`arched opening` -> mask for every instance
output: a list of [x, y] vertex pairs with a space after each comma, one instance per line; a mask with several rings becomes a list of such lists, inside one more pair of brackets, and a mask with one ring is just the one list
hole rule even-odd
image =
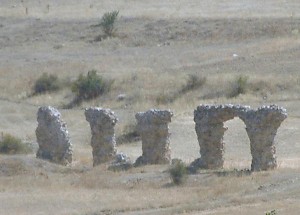
[[228, 127], [228, 129], [224, 135], [223, 140], [225, 144], [224, 149], [225, 147], [224, 156], [224, 168], [227, 169], [251, 169], [251, 165], [252, 159], [250, 147], [250, 142], [249, 138], [247, 134], [246, 127], [245, 123], [238, 117], [235, 117], [234, 119], [226, 121], [223, 126]]

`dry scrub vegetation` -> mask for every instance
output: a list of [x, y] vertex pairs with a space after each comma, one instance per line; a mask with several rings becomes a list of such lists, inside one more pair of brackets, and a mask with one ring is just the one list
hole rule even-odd
[[[300, 51], [300, 6], [297, 0], [282, 1], [278, 0], [256, 1], [220, 0], [204, 1], [188, 0], [184, 2], [179, 0], [168, 1], [122, 0], [115, 2], [89, 0], [85, 1], [73, 0], [42, 2], [36, 0], [16, 1], [2, 0], [0, 8], [0, 131], [10, 135], [9, 141], [28, 144], [33, 151], [28, 154], [6, 155], [0, 154], [0, 214], [75, 214], [82, 215], [115, 214], [265, 214], [274, 210], [279, 214], [298, 214], [300, 210], [299, 152], [300, 82], [299, 63]], [[138, 111], [145, 111], [150, 108], [171, 108], [175, 114], [170, 123], [172, 158], [180, 158], [186, 165], [199, 157], [199, 148], [194, 128], [193, 111], [197, 105], [206, 103], [230, 103], [250, 105], [255, 107], [274, 103], [287, 108], [289, 116], [279, 129], [276, 139], [279, 170], [267, 172], [249, 173], [251, 159], [249, 141], [243, 124], [238, 118], [227, 123], [229, 129], [225, 138], [225, 170], [211, 171], [202, 170], [196, 174], [189, 174], [178, 186], [174, 184], [169, 173], [169, 166], [148, 166], [131, 169], [125, 172], [108, 172], [105, 165], [93, 168], [90, 141], [90, 128], [84, 117], [83, 109], [92, 106], [99, 106], [112, 109], [120, 119], [116, 127], [118, 149], [134, 160], [141, 155], [141, 142], [136, 132], [134, 114]], [[71, 167], [63, 167], [34, 158], [37, 146], [35, 134], [37, 108], [44, 105], [50, 105], [58, 108], [67, 124], [74, 150], [74, 161]], [[105, 13], [115, 11], [115, 25], [106, 32], [101, 19]], [[92, 85], [97, 92], [86, 93]]]
[[[34, 90], [34, 95], [43, 92], [48, 92], [54, 98], [60, 99], [62, 94], [69, 100], [58, 101], [53, 103], [61, 108], [74, 108], [74, 106], [86, 107], [90, 103], [97, 106], [103, 106], [115, 109], [129, 108], [135, 110], [145, 110], [153, 107], [164, 108], [172, 108], [179, 112], [184, 111], [189, 107], [196, 106], [200, 102], [205, 103], [205, 101], [224, 101], [230, 99], [234, 102], [238, 103], [240, 101], [258, 102], [263, 101], [271, 103], [273, 101], [298, 99], [298, 93], [300, 90], [300, 75], [292, 76], [280, 75], [276, 76], [266, 75], [261, 75], [254, 77], [246, 75], [231, 74], [221, 75], [209, 75], [205, 76], [200, 73], [183, 74], [171, 75], [170, 73], [160, 74], [158, 79], [158, 74], [139, 73], [114, 78], [103, 78], [100, 71], [92, 70], [86, 73], [86, 78], [91, 77], [90, 80], [84, 80], [85, 76], [81, 74], [78, 76], [77, 80], [66, 85], [58, 92], [59, 88], [58, 80], [57, 76], [49, 75], [45, 73], [40, 78], [35, 81]], [[41, 81], [47, 82], [43, 84], [47, 86], [41, 86]], [[94, 79], [90, 74], [94, 73]], [[29, 99], [34, 100], [31, 95]], [[82, 104], [85, 100], [87, 102]]]

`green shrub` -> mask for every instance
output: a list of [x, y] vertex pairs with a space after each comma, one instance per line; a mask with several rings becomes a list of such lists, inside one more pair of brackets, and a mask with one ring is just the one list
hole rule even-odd
[[114, 36], [116, 30], [115, 26], [115, 22], [119, 13], [119, 11], [111, 11], [113, 12], [108, 12], [104, 13], [104, 14], [101, 19], [100, 26], [101, 27], [103, 32], [106, 37], [110, 37]]
[[157, 96], [156, 101], [157, 104], [165, 104], [174, 102], [175, 100], [179, 98], [183, 95], [191, 91], [201, 88], [206, 82], [206, 77], [199, 76], [195, 74], [189, 74], [185, 84], [179, 89], [177, 91], [173, 92], [162, 92]]
[[268, 212], [267, 211], [265, 215], [276, 215], [276, 213], [277, 215], [276, 210], [271, 210], [273, 211]]
[[165, 92], [160, 92], [158, 96], [156, 97], [156, 101], [157, 105], [161, 104], [165, 104], [172, 103], [178, 96], [178, 94], [177, 93]]
[[184, 94], [190, 91], [198, 89], [203, 86], [206, 82], [206, 77], [199, 76], [195, 74], [189, 74], [185, 85], [183, 85], [181, 90], [179, 92], [180, 94]]
[[5, 154], [18, 154], [29, 153], [32, 151], [30, 147], [22, 142], [21, 139], [20, 139], [9, 134], [2, 134], [0, 141], [0, 153]]
[[78, 100], [86, 100], [91, 99], [108, 92], [111, 88], [113, 82], [109, 80], [105, 80], [102, 76], [98, 75], [96, 70], [92, 70], [88, 72], [87, 76], [85, 76], [81, 74], [78, 78], [72, 85], [72, 92], [76, 93], [77, 99]]
[[248, 77], [246, 76], [240, 75], [242, 76], [238, 76], [233, 84], [231, 91], [229, 95], [229, 97], [236, 97], [241, 94], [245, 94], [247, 90], [248, 84]]
[[55, 75], [50, 75], [46, 73], [43, 73], [36, 81], [33, 89], [35, 94], [37, 94], [47, 92], [55, 91], [59, 89], [60, 87], [59, 81], [57, 76]]
[[136, 128], [136, 125], [134, 124], [127, 124], [123, 129], [121, 135], [117, 137], [117, 141], [116, 139], [117, 144], [131, 143], [134, 142], [141, 140], [141, 138]]
[[181, 161], [180, 160], [176, 160], [172, 165], [170, 169], [169, 170], [170, 175], [172, 180], [175, 185], [179, 185], [184, 183], [186, 181], [188, 172], [187, 169], [186, 165]]

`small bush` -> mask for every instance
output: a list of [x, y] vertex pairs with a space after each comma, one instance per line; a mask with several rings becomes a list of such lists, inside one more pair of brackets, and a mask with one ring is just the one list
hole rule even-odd
[[245, 94], [247, 90], [248, 84], [248, 77], [246, 76], [240, 75], [242, 76], [237, 77], [236, 81], [233, 84], [232, 90], [231, 91], [229, 95], [229, 97], [236, 97], [241, 94]]
[[104, 14], [101, 19], [100, 26], [101, 27], [103, 32], [106, 37], [110, 37], [114, 36], [116, 30], [115, 26], [115, 22], [119, 13], [119, 11], [114, 11], [105, 13]]
[[129, 124], [124, 127], [124, 128], [121, 135], [117, 137], [117, 144], [131, 143], [134, 142], [141, 140], [141, 138], [136, 128], [136, 125], [134, 124]]
[[39, 94], [41, 93], [55, 91], [59, 89], [60, 87], [59, 81], [57, 76], [55, 75], [50, 75], [46, 73], [43, 73], [36, 81], [33, 89], [35, 94]]
[[174, 102], [177, 99], [183, 95], [191, 91], [201, 88], [206, 82], [206, 77], [199, 76], [195, 74], [189, 74], [185, 84], [179, 89], [177, 91], [173, 92], [163, 92], [158, 95], [156, 99], [156, 103], [159, 104], [165, 104]]
[[179, 92], [180, 94], [184, 94], [190, 91], [198, 89], [203, 86], [206, 82], [206, 77], [202, 77], [195, 74], [189, 74], [185, 85], [182, 86], [182, 88]]
[[102, 76], [98, 75], [96, 70], [92, 70], [88, 72], [87, 76], [82, 75], [79, 75], [78, 79], [73, 83], [72, 88], [72, 92], [76, 93], [77, 99], [78, 100], [85, 100], [92, 99], [101, 95], [108, 92], [111, 88], [113, 82], [109, 80], [105, 80]]
[[188, 172], [186, 165], [181, 161], [179, 160], [174, 162], [169, 170], [170, 175], [172, 180], [175, 185], [179, 185], [184, 183], [186, 181]]
[[31, 148], [27, 145], [23, 143], [22, 143], [21, 139], [20, 139], [9, 134], [2, 134], [0, 141], [0, 153], [5, 154], [18, 154], [29, 153], [31, 152]]
[[271, 210], [273, 211], [268, 212], [267, 211], [265, 215], [276, 215], [276, 213], [277, 215], [276, 210]]
[[158, 105], [161, 104], [165, 104], [172, 103], [178, 96], [178, 94], [176, 93], [164, 92], [160, 92], [160, 93], [156, 98], [156, 102]]

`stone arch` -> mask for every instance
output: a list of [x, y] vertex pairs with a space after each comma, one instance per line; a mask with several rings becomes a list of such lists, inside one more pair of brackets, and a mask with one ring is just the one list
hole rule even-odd
[[238, 117], [245, 123], [248, 136], [250, 140], [250, 144], [252, 159], [251, 170], [255, 171], [273, 169], [277, 167], [275, 152], [274, 139], [278, 128], [283, 120], [287, 117], [286, 110], [275, 105], [269, 106], [264, 106], [256, 110], [252, 109], [248, 106], [232, 105], [200, 105], [194, 112], [195, 129], [197, 134], [200, 150], [201, 157], [192, 163], [191, 167], [197, 168], [214, 169], [223, 168], [224, 160], [224, 149], [223, 134], [228, 129], [224, 127], [224, 122], [234, 118], [234, 117]]

